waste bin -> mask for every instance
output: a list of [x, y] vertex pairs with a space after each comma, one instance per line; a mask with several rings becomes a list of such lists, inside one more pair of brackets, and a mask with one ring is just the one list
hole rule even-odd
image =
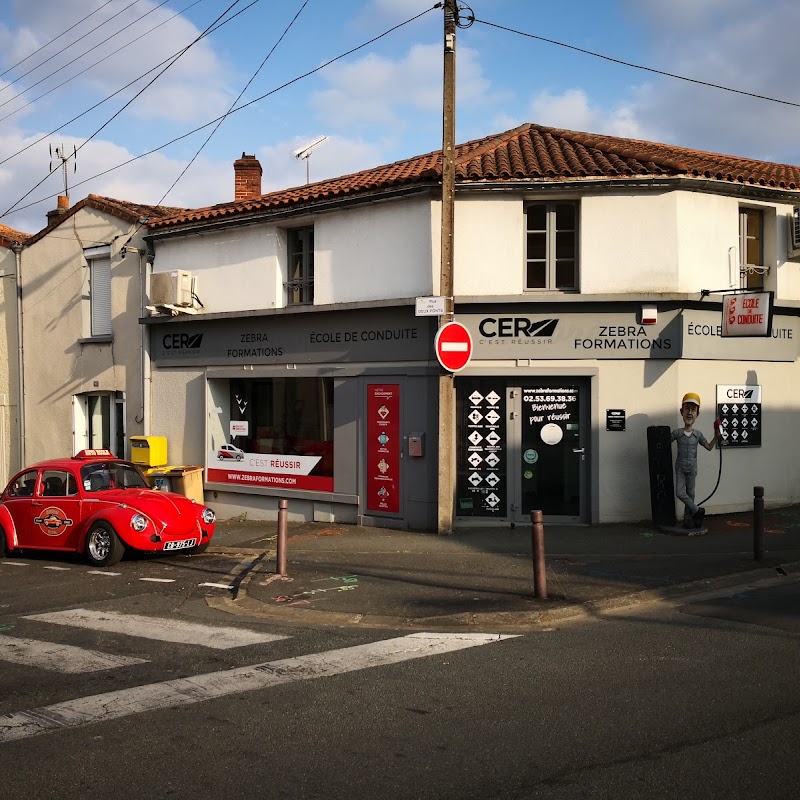
[[200, 504], [204, 504], [203, 479], [203, 466], [173, 466], [169, 465], [149, 469], [144, 471], [145, 476], [152, 487], [158, 490], [175, 492], [195, 501]]

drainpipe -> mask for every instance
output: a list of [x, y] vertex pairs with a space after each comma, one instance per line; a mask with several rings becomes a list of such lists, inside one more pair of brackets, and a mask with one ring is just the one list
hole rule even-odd
[[18, 428], [17, 432], [19, 465], [16, 469], [21, 469], [26, 465], [25, 452], [25, 403], [24, 380], [24, 362], [22, 294], [21, 255], [25, 245], [14, 243], [11, 248], [15, 255], [15, 266], [17, 334], [18, 405]]

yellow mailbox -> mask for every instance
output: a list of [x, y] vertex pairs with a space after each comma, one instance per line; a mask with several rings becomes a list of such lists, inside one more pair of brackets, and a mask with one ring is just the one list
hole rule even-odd
[[131, 450], [131, 461], [141, 466], [153, 467], [167, 464], [167, 438], [163, 436], [130, 436]]

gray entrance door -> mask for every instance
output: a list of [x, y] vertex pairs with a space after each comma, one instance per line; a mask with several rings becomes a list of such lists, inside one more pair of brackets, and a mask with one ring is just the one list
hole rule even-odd
[[541, 510], [547, 520], [554, 522], [584, 522], [588, 520], [588, 471], [587, 444], [589, 440], [588, 384], [573, 378], [565, 381], [550, 380], [546, 382], [532, 381], [508, 388], [509, 436], [508, 470], [510, 482], [510, 502], [509, 515], [513, 522], [529, 523], [531, 510]]

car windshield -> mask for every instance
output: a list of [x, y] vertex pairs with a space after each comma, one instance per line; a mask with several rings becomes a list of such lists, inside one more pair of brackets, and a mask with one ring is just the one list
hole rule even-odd
[[119, 488], [150, 488], [139, 470], [135, 465], [125, 462], [95, 462], [81, 467], [81, 480], [84, 491], [93, 492]]

